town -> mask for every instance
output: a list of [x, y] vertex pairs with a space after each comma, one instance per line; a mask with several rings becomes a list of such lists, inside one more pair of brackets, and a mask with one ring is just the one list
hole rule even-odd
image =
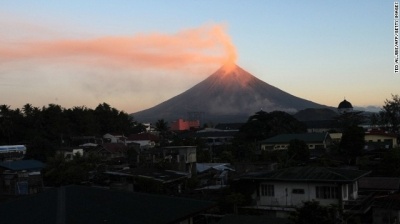
[[[158, 117], [156, 123], [139, 123], [132, 116], [105, 103], [100, 104], [94, 109], [79, 107], [66, 109], [54, 104], [41, 108], [27, 104], [21, 109], [11, 109], [6, 105], [0, 105], [0, 209], [4, 223], [57, 223], [287, 223], [398, 223], [400, 211], [400, 150], [399, 146], [400, 98], [397, 94], [385, 101], [381, 112], [375, 113], [355, 110], [349, 101], [343, 100], [336, 109], [308, 109], [292, 114], [281, 111], [256, 111], [243, 123], [219, 123], [213, 125], [200, 120], [187, 120], [183, 118], [170, 122]], [[329, 119], [317, 119], [317, 114], [326, 113], [333, 114]]]

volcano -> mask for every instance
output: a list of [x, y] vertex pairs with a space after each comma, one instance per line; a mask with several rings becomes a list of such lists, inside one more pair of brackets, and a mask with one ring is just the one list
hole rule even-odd
[[263, 110], [268, 112], [278, 110], [293, 113], [308, 108], [327, 108], [327, 106], [322, 105], [294, 96], [279, 89], [257, 78], [235, 64], [223, 66], [207, 78], [201, 82], [184, 92], [151, 108], [131, 114], [138, 122], [153, 122], [159, 119], [163, 119], [166, 121], [173, 121], [180, 118], [185, 119], [199, 119], [203, 122], [244, 122], [257, 111]]

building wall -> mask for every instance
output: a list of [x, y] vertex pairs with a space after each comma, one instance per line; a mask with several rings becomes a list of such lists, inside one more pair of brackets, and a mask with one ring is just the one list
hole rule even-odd
[[[287, 207], [297, 206], [301, 205], [303, 201], [309, 201], [314, 200], [319, 201], [321, 205], [339, 204], [340, 195], [343, 201], [349, 200], [353, 200], [357, 198], [358, 194], [358, 186], [356, 182], [349, 184], [345, 184], [342, 186], [338, 186], [337, 184], [323, 183], [310, 183], [280, 182], [264, 182], [259, 185], [257, 192], [257, 205], [272, 206], [289, 206]], [[264, 185], [274, 185], [274, 195], [270, 196], [263, 194]], [[318, 198], [317, 196], [317, 187], [319, 188]], [[335, 194], [335, 197], [330, 195]], [[332, 192], [334, 189], [335, 193]], [[325, 191], [330, 191], [328, 193]]]
[[[261, 150], [287, 150], [289, 146], [289, 143], [280, 143], [278, 144], [262, 144], [261, 146]], [[327, 145], [329, 145], [324, 142], [320, 142], [322, 143], [307, 143], [308, 148], [311, 149], [322, 148], [326, 149]]]
[[398, 146], [397, 142], [397, 138], [395, 137], [388, 136], [382, 135], [368, 135], [368, 134], [364, 136], [365, 142], [371, 142], [369, 141], [376, 142], [382, 142], [388, 141], [392, 143], [394, 148]]
[[331, 133], [329, 134], [331, 139], [332, 139], [332, 142], [338, 143], [340, 142], [342, 137], [342, 133]]
[[190, 130], [192, 128], [198, 128], [200, 127], [200, 123], [199, 120], [190, 121], [186, 121], [182, 119], [178, 119], [178, 120], [171, 123], [171, 125], [170, 129], [173, 131], [177, 131]]

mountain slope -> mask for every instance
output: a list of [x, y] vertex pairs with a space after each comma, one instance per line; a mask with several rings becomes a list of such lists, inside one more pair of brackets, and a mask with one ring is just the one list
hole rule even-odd
[[143, 122], [161, 119], [172, 121], [179, 118], [188, 118], [188, 112], [204, 112], [204, 121], [223, 122], [244, 122], [251, 115], [260, 110], [269, 111], [280, 110], [292, 113], [307, 108], [324, 108], [325, 106], [294, 96], [283, 91], [262, 81], [236, 65], [222, 67], [206, 79], [184, 92], [160, 104], [148, 109], [132, 114], [136, 120]]

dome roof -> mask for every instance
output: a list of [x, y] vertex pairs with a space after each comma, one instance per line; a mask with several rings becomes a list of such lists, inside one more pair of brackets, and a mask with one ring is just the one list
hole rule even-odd
[[353, 108], [351, 103], [346, 100], [344, 100], [341, 102], [340, 103], [338, 107], [338, 109], [346, 109]]

